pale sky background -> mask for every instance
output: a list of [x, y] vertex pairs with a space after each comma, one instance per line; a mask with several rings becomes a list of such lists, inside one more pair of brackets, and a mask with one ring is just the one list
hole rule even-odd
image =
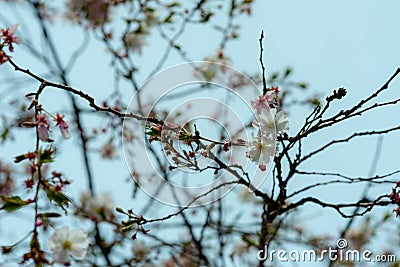
[[[352, 1], [291, 1], [287, 0], [275, 1], [256, 0], [252, 16], [241, 18], [240, 40], [230, 44], [226, 52], [232, 59], [234, 67], [252, 74], [259, 70], [259, 47], [258, 40], [261, 30], [265, 32], [264, 46], [265, 50], [264, 61], [268, 71], [279, 71], [290, 65], [294, 71], [292, 79], [308, 82], [310, 91], [327, 95], [334, 89], [344, 87], [348, 89], [348, 94], [345, 99], [333, 105], [334, 111], [349, 107], [361, 98], [365, 97], [382, 85], [400, 65], [400, 33], [398, 29], [400, 2], [395, 0], [389, 1], [356, 0]], [[376, 137], [360, 138], [350, 146], [340, 145], [321, 154], [318, 161], [310, 161], [303, 166], [304, 170], [338, 171], [351, 176], [366, 176], [369, 170], [376, 144]], [[90, 47], [79, 61], [71, 77], [72, 85], [83, 89], [93, 95], [106, 96], [101, 93], [113, 86], [112, 73], [108, 67], [108, 59], [103, 47], [99, 47], [96, 42], [91, 42]], [[352, 132], [373, 129], [382, 129], [399, 124], [399, 107], [383, 108], [374, 114], [368, 114], [352, 121], [343, 123], [334, 130], [326, 130], [310, 137], [303, 147], [310, 149], [335, 138], [348, 137]], [[97, 192], [111, 192], [119, 206], [129, 208], [137, 204], [130, 199], [130, 188], [124, 180], [128, 173], [122, 154], [119, 159], [95, 164], [96, 188]], [[81, 168], [81, 158], [76, 149], [77, 139], [64, 140], [63, 151], [54, 166], [67, 173], [74, 182], [70, 189], [73, 196], [81, 193], [86, 184]], [[217, 45], [199, 28], [189, 32], [182, 38], [181, 45], [190, 49], [191, 57], [195, 60], [200, 60], [214, 52]], [[380, 161], [377, 170], [377, 175], [393, 171], [399, 166], [398, 154], [399, 134], [393, 133], [385, 137]], [[69, 55], [76, 46], [75, 42], [82, 40], [81, 31], [76, 27], [70, 27], [68, 23], [62, 22], [57, 24], [52, 32], [54, 37], [64, 41], [57, 43], [60, 51], [65, 51], [65, 56]], [[316, 232], [336, 234], [345, 221], [329, 210], [323, 210], [318, 219], [310, 218], [305, 225]], [[327, 201], [341, 199], [345, 202], [364, 189], [351, 187], [351, 190], [342, 189], [326, 191], [322, 190], [316, 193]], [[29, 138], [16, 144], [8, 143], [0, 148], [1, 159], [7, 159], [34, 146]], [[143, 50], [143, 70], [151, 67], [148, 62], [156, 62], [157, 54], [152, 52], [159, 50], [159, 42], [151, 39], [149, 47]], [[41, 73], [40, 67], [28, 58], [21, 48], [17, 48], [13, 58], [21, 65], [29, 68], [37, 73]], [[303, 121], [306, 108], [296, 108], [289, 116], [291, 127], [290, 133], [294, 134]], [[400, 94], [400, 82], [398, 78], [392, 84], [389, 90], [382, 95], [379, 100], [399, 98]], [[67, 104], [52, 101], [61, 94], [50, 92], [43, 98], [48, 100], [49, 109], [55, 111]], [[173, 56], [164, 67], [184, 62], [180, 58]], [[0, 2], [0, 26], [5, 26], [1, 20], [3, 16], [10, 18], [1, 7], [7, 5]], [[0, 235], [12, 239], [16, 237], [16, 233], [5, 233], [0, 230]], [[6, 65], [0, 67], [0, 77], [8, 73]], [[316, 216], [315, 210], [306, 208], [303, 213]], [[98, 156], [92, 156], [93, 163], [98, 163]], [[304, 183], [298, 179], [292, 186]], [[23, 15], [28, 23], [32, 19]], [[382, 209], [377, 209], [376, 213], [381, 214]], [[26, 136], [30, 136], [26, 131], [21, 131]], [[0, 229], [5, 225], [0, 220]], [[21, 222], [27, 219], [22, 215]], [[37, 38], [33, 37], [33, 41], [38, 42]], [[399, 223], [394, 218], [392, 223]], [[1, 112], [7, 112], [1, 107]], [[57, 131], [56, 138], [60, 138]]]

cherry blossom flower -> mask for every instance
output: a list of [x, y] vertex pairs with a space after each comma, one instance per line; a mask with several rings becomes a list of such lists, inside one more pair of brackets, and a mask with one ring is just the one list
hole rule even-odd
[[4, 41], [3, 45], [8, 45], [9, 51], [12, 52], [14, 51], [13, 43], [20, 44], [21, 42], [20, 38], [19, 37], [15, 37], [14, 35], [19, 25], [20, 24], [15, 24], [9, 28], [3, 29], [1, 29], [1, 36]]
[[142, 47], [147, 44], [146, 39], [145, 41], [146, 35], [146, 33], [137, 30], [135, 31], [131, 31], [124, 35], [123, 40], [126, 47], [134, 52], [138, 52], [140, 55], [142, 52]]
[[268, 104], [265, 98], [266, 97], [261, 96], [256, 100], [252, 100], [251, 103], [252, 108], [254, 108], [257, 112], [259, 114], [261, 113], [263, 109], [268, 109]]
[[110, 5], [109, 1], [105, 0], [89, 1], [84, 1], [86, 2], [87, 14], [87, 19], [92, 22], [93, 26], [98, 26], [103, 24], [108, 21]]
[[265, 171], [266, 169], [266, 165], [270, 162], [270, 158], [274, 156], [275, 154], [275, 150], [276, 144], [271, 135], [254, 136], [254, 133], [252, 133], [252, 140], [250, 140], [246, 154], [249, 159], [259, 165], [260, 170]]
[[140, 241], [139, 242], [135, 242], [133, 245], [132, 250], [135, 255], [135, 258], [139, 261], [146, 259], [146, 258], [151, 251], [151, 248], [147, 246], [146, 245], [144, 242]]
[[71, 256], [80, 259], [84, 258], [86, 255], [89, 242], [87, 234], [84, 230], [80, 229], [70, 230], [68, 226], [64, 226], [56, 230], [52, 236], [48, 240], [48, 245], [49, 249], [53, 252], [53, 261], [57, 263], [68, 264], [71, 260]]
[[269, 110], [271, 111], [269, 113], [268, 111], [263, 109], [259, 116], [253, 121], [252, 125], [254, 128], [258, 128], [266, 133], [271, 133], [275, 131], [275, 123], [273, 109]]
[[280, 111], [276, 113], [276, 109], [273, 109], [272, 113], [274, 114], [275, 120], [275, 125], [277, 133], [284, 133], [289, 131], [290, 127], [290, 126], [287, 115], [282, 111]]
[[82, 204], [81, 210], [87, 215], [100, 219], [109, 219], [114, 217], [114, 211], [115, 207], [114, 202], [110, 194], [106, 193], [101, 194], [93, 197], [90, 193], [83, 193], [80, 198], [80, 201]]
[[227, 140], [225, 140], [223, 144], [223, 150], [224, 152], [228, 152], [229, 150], [230, 145], [231, 147], [231, 141]]
[[261, 128], [259, 129], [268, 132], [266, 133], [271, 133], [276, 130], [276, 133], [281, 133], [288, 132], [290, 127], [289, 123], [288, 118], [284, 113], [283, 111], [282, 111], [277, 112], [276, 108], [271, 108], [269, 113], [267, 110], [263, 109], [259, 117], [255, 120], [254, 120], [252, 125], [256, 128]]
[[101, 152], [101, 157], [105, 159], [112, 159], [116, 157], [117, 157], [117, 152], [116, 147], [112, 144], [106, 144], [102, 147]]
[[258, 99], [254, 100], [251, 101], [251, 105], [257, 112], [259, 115], [262, 111], [263, 110], [268, 110], [270, 105], [274, 103], [276, 98], [276, 91], [274, 90], [270, 91], [269, 91], [264, 95], [259, 97]]
[[187, 267], [193, 267], [198, 266], [198, 264], [196, 260], [194, 255], [198, 255], [199, 253], [198, 249], [193, 245], [188, 245], [190, 246], [186, 246], [182, 252], [180, 254], [177, 260], [178, 266]]
[[41, 115], [37, 115], [36, 122], [36, 124], [35, 122], [37, 128], [38, 136], [41, 141], [48, 142], [49, 140], [50, 124], [45, 113]]
[[56, 126], [58, 126], [63, 137], [66, 139], [70, 138], [70, 134], [68, 128], [69, 128], [68, 124], [64, 121], [64, 115], [61, 115], [57, 113], [55, 118], [52, 120], [56, 122]]
[[203, 149], [203, 150], [200, 151], [200, 153], [203, 157], [207, 158], [208, 156], [208, 151]]
[[66, 14], [67, 18], [71, 19], [72, 21], [81, 22], [85, 20], [94, 28], [104, 25], [105, 23], [109, 21], [109, 15], [111, 7], [114, 5], [116, 1], [106, 0], [97, 0], [95, 1], [91, 0], [69, 0], [66, 4], [68, 9]]
[[0, 162], [0, 195], [11, 195], [13, 191], [14, 191], [16, 187], [14, 182], [13, 175], [14, 170], [8, 164], [4, 164], [1, 160]]
[[146, 9], [144, 13], [145, 17], [143, 21], [145, 27], [152, 27], [158, 24], [160, 20], [159, 16], [157, 12], [151, 9]]

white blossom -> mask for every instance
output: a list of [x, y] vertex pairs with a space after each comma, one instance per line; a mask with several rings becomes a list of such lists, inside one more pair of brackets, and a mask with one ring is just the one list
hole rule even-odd
[[80, 198], [80, 200], [82, 204], [82, 210], [88, 215], [93, 216], [100, 219], [108, 219], [113, 217], [114, 215], [114, 211], [115, 207], [114, 202], [110, 194], [106, 193], [100, 194], [93, 197], [90, 193], [83, 193]]
[[270, 158], [274, 156], [275, 154], [275, 150], [276, 144], [274, 139], [270, 135], [254, 136], [254, 133], [252, 133], [252, 141], [251, 139], [248, 146], [248, 150], [246, 153], [248, 158], [252, 161], [256, 163], [262, 171], [266, 171], [266, 165], [270, 162]]
[[258, 128], [263, 132], [264, 131], [268, 133], [272, 133], [272, 132], [276, 131], [276, 133], [281, 133], [288, 132], [290, 127], [289, 123], [288, 118], [284, 113], [283, 111], [276, 112], [278, 111], [274, 108], [271, 108], [269, 112], [267, 110], [263, 109], [262, 109], [261, 113], [256, 120], [253, 121], [253, 127]]
[[140, 261], [140, 260], [144, 260], [151, 251], [151, 248], [147, 246], [146, 245], [144, 242], [138, 241], [140, 242], [135, 242], [133, 245], [132, 250], [135, 255], [135, 258]]
[[56, 230], [52, 236], [48, 240], [48, 248], [52, 251], [53, 255], [53, 261], [57, 263], [61, 263], [65, 264], [70, 262], [72, 256], [78, 259], [83, 259], [86, 255], [89, 242], [87, 234], [84, 230], [80, 229], [70, 230], [68, 226], [64, 226]]
[[146, 35], [146, 33], [145, 32], [135, 31], [131, 31], [126, 34], [123, 39], [124, 42], [126, 47], [134, 52], [138, 52], [140, 55], [142, 52], [142, 47], [147, 44], [146, 39], [145, 41]]
[[158, 24], [160, 20], [158, 13], [158, 12], [155, 11], [151, 9], [147, 9], [144, 13], [145, 17], [143, 22], [145, 27], [152, 27]]

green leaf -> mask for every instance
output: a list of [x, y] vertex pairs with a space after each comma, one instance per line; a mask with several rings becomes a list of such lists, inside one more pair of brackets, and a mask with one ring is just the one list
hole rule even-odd
[[279, 77], [279, 73], [275, 72], [273, 73], [272, 74], [270, 79], [272, 80], [272, 81], [277, 79]]
[[6, 140], [9, 135], [9, 128], [5, 127], [2, 132], [0, 136], [1, 141], [2, 143], [6, 141]]
[[53, 200], [58, 206], [64, 210], [65, 214], [67, 214], [67, 209], [71, 200], [68, 196], [61, 192], [54, 189], [56, 188], [52, 187], [47, 187], [45, 190], [49, 199], [52, 203]]
[[172, 12], [164, 19], [164, 23], [172, 23], [172, 19], [174, 15], [174, 12]]
[[23, 122], [19, 125], [27, 128], [33, 128], [37, 125], [35, 123], [31, 122]]
[[216, 75], [215, 71], [214, 71], [210, 69], [203, 69], [205, 70], [201, 70], [201, 73], [205, 80], [207, 81], [211, 81]]
[[292, 69], [289, 67], [285, 70], [284, 77], [285, 78], [286, 78], [292, 73]]
[[178, 2], [174, 2], [172, 3], [167, 5], [167, 7], [171, 8], [175, 7], [179, 7], [180, 5], [180, 3]]
[[244, 235], [242, 235], [242, 241], [243, 241], [249, 245], [250, 246], [258, 247], [258, 244], [253, 240], [252, 240], [246, 236]]
[[310, 100], [310, 103], [314, 106], [321, 106], [321, 103], [319, 99], [318, 98], [314, 98]]
[[384, 222], [391, 218], [392, 216], [392, 214], [390, 213], [386, 213], [383, 218], [382, 222]]
[[38, 154], [38, 165], [42, 165], [44, 163], [49, 163], [54, 162], [54, 158], [55, 148], [54, 150], [51, 146], [45, 150], [39, 149]]
[[0, 195], [1, 200], [5, 203], [4, 204], [0, 209], [0, 210], [4, 210], [8, 212], [12, 212], [21, 208], [30, 203], [32, 202], [23, 200], [18, 196], [8, 196]]
[[300, 82], [299, 84], [298, 82], [298, 87], [300, 87], [302, 89], [307, 89], [307, 85], [308, 86], [306, 83], [302, 82]]

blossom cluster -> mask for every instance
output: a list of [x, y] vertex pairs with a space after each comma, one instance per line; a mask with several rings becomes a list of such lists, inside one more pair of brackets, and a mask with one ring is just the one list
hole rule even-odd
[[[83, 24], [88, 28], [95, 29], [100, 28], [111, 21], [112, 9], [127, 2], [123, 0], [101, 0], [97, 1], [87, 0], [82, 1], [74, 0], [67, 0], [67, 6], [66, 17], [70, 20], [79, 24]], [[122, 36], [121, 40], [124, 45], [125, 53], [120, 54], [121, 58], [127, 57], [129, 51], [141, 54], [142, 53], [142, 49], [147, 43], [146, 39], [149, 34], [150, 29], [160, 23], [160, 19], [158, 13], [152, 8], [148, 6], [144, 6], [140, 5], [143, 10], [142, 16], [127, 19], [127, 24], [135, 23], [135, 26], [128, 26], [133, 30], [126, 31]], [[111, 39], [114, 35], [113, 31], [111, 31], [106, 33], [107, 39]]]
[[[40, 140], [46, 142], [50, 142], [51, 140], [49, 137], [49, 132], [51, 132], [50, 127], [50, 123], [48, 119], [46, 114], [36, 115], [36, 120], [35, 125], [37, 129], [38, 136]], [[70, 138], [69, 127], [69, 126], [64, 120], [64, 115], [60, 115], [58, 112], [55, 117], [54, 115], [53, 117], [53, 121], [56, 122], [56, 127], [59, 127], [62, 136], [67, 139]]]
[[136, 29], [133, 30], [126, 33], [122, 38], [124, 44], [127, 49], [133, 52], [137, 52], [138, 54], [142, 54], [142, 47], [146, 45], [147, 43], [146, 39], [150, 32], [150, 29], [155, 26], [160, 22], [160, 19], [157, 12], [152, 9], [147, 7], [143, 12], [144, 18], [141, 20], [139, 20]]
[[[287, 134], [290, 127], [287, 115], [279, 108], [279, 104], [278, 95], [279, 91], [278, 87], [267, 88], [267, 93], [250, 102], [254, 110], [256, 117], [252, 123], [253, 128], [258, 131], [251, 133], [251, 140], [247, 142], [247, 148], [246, 155], [252, 162], [256, 163], [261, 171], [266, 171], [267, 165], [275, 154], [277, 143], [277, 135]], [[185, 166], [197, 170], [201, 168], [198, 164], [196, 157], [198, 153], [205, 158], [210, 158], [213, 154], [211, 150], [218, 144], [223, 152], [228, 152], [232, 146], [246, 146], [246, 141], [242, 139], [232, 140], [225, 140], [221, 142], [215, 142], [209, 139], [201, 137], [199, 132], [194, 124], [195, 130], [194, 134], [184, 128], [179, 127], [171, 124], [164, 128], [162, 124], [155, 124], [146, 126], [148, 138], [148, 142], [158, 141], [162, 142], [167, 156], [171, 155], [171, 160], [177, 166], [170, 166], [171, 170], [176, 168]], [[183, 150], [180, 152], [174, 146], [174, 140], [178, 140], [189, 147], [189, 151]], [[200, 140], [205, 140], [211, 143], [209, 145], [199, 146]]]
[[19, 25], [15, 24], [9, 28], [3, 29], [0, 30], [0, 65], [6, 62], [10, 59], [10, 56], [5, 53], [4, 48], [4, 47], [8, 47], [9, 52], [14, 52], [14, 48], [13, 44], [20, 44], [22, 40], [18, 37], [14, 36], [15, 33]]
[[248, 144], [248, 150], [245, 155], [252, 161], [255, 162], [262, 171], [266, 171], [266, 165], [270, 162], [270, 158], [274, 156], [276, 147], [276, 141], [275, 134], [280, 134], [287, 133], [290, 127], [287, 115], [282, 111], [277, 109], [279, 88], [277, 87], [268, 88], [266, 93], [255, 100], [251, 101], [251, 105], [257, 115], [255, 120], [253, 121], [252, 126], [257, 129], [257, 134], [252, 133], [252, 138]]

